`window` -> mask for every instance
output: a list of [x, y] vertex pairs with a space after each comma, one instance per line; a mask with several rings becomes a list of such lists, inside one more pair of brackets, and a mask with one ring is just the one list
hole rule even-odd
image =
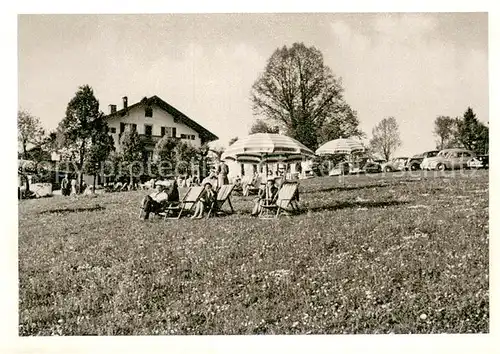
[[120, 123], [120, 134], [122, 134], [125, 130], [126, 124], [124, 123]]
[[148, 136], [152, 136], [152, 130], [153, 126], [151, 125], [144, 125], [145, 131], [145, 135]]
[[145, 117], [153, 117], [153, 109], [150, 107], [146, 107], [145, 110]]
[[114, 127], [110, 127], [110, 133], [115, 134], [116, 132], [116, 128]]
[[191, 140], [195, 140], [195, 135], [191, 135]]
[[161, 135], [162, 137], [166, 135], [168, 137], [173, 137], [173, 129], [175, 129], [176, 128], [166, 127], [161, 127]]
[[133, 132], [137, 130], [137, 124], [130, 124], [131, 128], [130, 131]]
[[180, 137], [182, 139], [186, 139], [186, 134], [181, 134]]
[[170, 135], [174, 138], [178, 137], [177, 136], [176, 133], [176, 129], [174, 126], [172, 129], [172, 135]]

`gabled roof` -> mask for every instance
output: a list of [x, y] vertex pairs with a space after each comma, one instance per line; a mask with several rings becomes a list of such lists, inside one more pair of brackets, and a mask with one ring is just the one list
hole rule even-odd
[[211, 141], [218, 140], [217, 136], [172, 106], [157, 96], [155, 95], [149, 98], [145, 97], [140, 101], [132, 105], [127, 108], [119, 110], [114, 113], [106, 115], [106, 118], [114, 117], [118, 116], [121, 117], [125, 116], [126, 112], [131, 109], [142, 106], [146, 107], [155, 105], [159, 107], [171, 115], [180, 122], [191, 128], [197, 132], [203, 140], [207, 141]]

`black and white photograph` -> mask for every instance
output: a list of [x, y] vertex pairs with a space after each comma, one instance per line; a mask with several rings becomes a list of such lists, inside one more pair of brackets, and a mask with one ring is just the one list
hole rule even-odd
[[17, 337], [133, 336], [182, 337], [198, 336], [291, 337], [359, 335], [490, 335], [490, 268], [489, 143], [490, 127], [489, 12], [341, 12], [121, 13], [118, 7], [115, 13], [17, 14], [17, 279]]

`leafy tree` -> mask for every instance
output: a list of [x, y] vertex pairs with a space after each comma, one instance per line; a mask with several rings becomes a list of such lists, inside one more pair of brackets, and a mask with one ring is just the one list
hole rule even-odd
[[116, 176], [118, 170], [119, 172], [123, 163], [122, 154], [119, 152], [115, 151], [111, 151], [107, 157], [106, 160], [101, 163], [102, 168], [101, 170], [105, 178], [106, 177], [112, 177]]
[[489, 128], [479, 121], [471, 108], [469, 106], [462, 119], [457, 119], [457, 140], [467, 149], [477, 152], [484, 152], [488, 151], [489, 139]]
[[476, 150], [477, 153], [489, 154], [489, 127], [485, 125], [481, 124], [478, 133], [478, 142]]
[[175, 148], [178, 142], [178, 139], [171, 138], [165, 135], [157, 142], [153, 151], [153, 161], [158, 170], [158, 174], [161, 175], [164, 173], [174, 173], [175, 157]]
[[379, 153], [389, 162], [390, 157], [401, 144], [402, 143], [400, 138], [398, 125], [394, 117], [389, 117], [383, 119], [380, 123], [373, 128], [372, 133], [372, 138], [370, 141], [370, 145], [373, 152]]
[[[64, 155], [68, 156], [71, 160], [75, 162], [79, 172], [79, 183], [81, 187], [83, 179], [82, 171], [83, 171], [85, 159], [91, 147], [93, 134], [96, 132], [96, 128], [95, 122], [102, 118], [103, 114], [99, 109], [99, 103], [95, 96], [92, 87], [85, 85], [80, 87], [73, 98], [68, 103], [65, 116], [58, 126], [58, 133], [61, 147]], [[99, 129], [99, 122], [96, 127]]]
[[457, 124], [456, 125], [456, 120], [448, 116], [438, 116], [434, 123], [435, 127], [434, 130], [434, 134], [438, 139], [436, 143], [436, 149], [441, 150], [441, 149], [450, 148], [456, 144], [455, 140]]
[[50, 152], [46, 148], [46, 141], [45, 132], [41, 125], [40, 118], [33, 116], [30, 112], [21, 109], [18, 113], [18, 158], [25, 159], [18, 164], [18, 173], [24, 182], [27, 193], [30, 187], [28, 175], [38, 175], [44, 171], [40, 170], [39, 165], [41, 162], [50, 160]]
[[153, 154], [154, 161], [158, 164], [160, 163], [167, 162], [171, 167], [168, 172], [182, 174], [191, 174], [190, 167], [192, 163], [201, 161], [200, 150], [195, 148], [191, 145], [180, 140], [164, 136], [163, 138], [159, 140], [155, 146]]
[[302, 43], [295, 43], [290, 47], [284, 46], [276, 50], [268, 60], [265, 70], [252, 86], [251, 94], [252, 106], [254, 114], [264, 116], [268, 122], [280, 125], [287, 134], [298, 140], [314, 151], [318, 145], [318, 135], [326, 124], [330, 125], [329, 130], [335, 130], [333, 126], [337, 125], [339, 121], [337, 115], [345, 112], [345, 102], [342, 96], [342, 90], [341, 81], [334, 76], [330, 68], [324, 64], [322, 53], [314, 47], [307, 47]]
[[120, 139], [120, 143], [121, 157], [123, 165], [128, 172], [130, 180], [130, 185], [132, 185], [134, 181], [134, 176], [138, 176], [142, 174], [144, 166], [144, 145], [137, 132], [134, 128], [133, 130], [128, 130], [123, 133]]
[[326, 121], [323, 127], [319, 132], [318, 137], [318, 143], [319, 145], [335, 139], [353, 137], [363, 138], [367, 135], [359, 129], [359, 120], [357, 116], [357, 112], [352, 110], [350, 106], [346, 104], [341, 104], [337, 109], [336, 114], [332, 116], [330, 120]]
[[153, 161], [167, 161], [171, 163], [175, 163], [175, 148], [178, 144], [178, 140], [174, 138], [171, 138], [165, 135], [157, 142], [153, 151]]
[[20, 153], [23, 159], [28, 159], [28, 145], [32, 145], [34, 147], [39, 147], [43, 142], [45, 132], [41, 125], [40, 119], [34, 116], [27, 111], [21, 109], [18, 113], [18, 119], [17, 123], [18, 131], [18, 142], [20, 149]]
[[203, 179], [207, 174], [207, 170], [209, 159], [208, 155], [210, 151], [210, 147], [208, 143], [204, 143], [197, 149], [198, 153], [198, 174], [201, 179]]
[[250, 130], [249, 134], [264, 133], [270, 133], [275, 134], [279, 133], [279, 127], [275, 125], [276, 126], [272, 126], [267, 123], [263, 120], [261, 119], [257, 119], [253, 124], [250, 129]]
[[224, 153], [225, 149], [224, 147], [220, 146], [214, 146], [210, 148], [210, 151], [214, 156], [216, 160], [220, 160], [223, 153]]
[[179, 174], [192, 174], [190, 168], [194, 163], [199, 161], [198, 149], [195, 148], [191, 145], [182, 141], [178, 141], [178, 142], [174, 149], [175, 159], [176, 172]]
[[91, 138], [91, 144], [85, 164], [85, 171], [89, 174], [94, 176], [93, 185], [95, 191], [96, 177], [101, 170], [102, 164], [107, 160], [111, 152], [115, 150], [114, 141], [111, 135], [109, 135], [109, 128], [102, 116], [94, 121], [94, 133]]

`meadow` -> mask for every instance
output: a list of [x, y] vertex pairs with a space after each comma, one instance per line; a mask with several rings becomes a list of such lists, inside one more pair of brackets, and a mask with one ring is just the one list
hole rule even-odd
[[347, 176], [342, 184], [337, 177], [321, 177], [300, 181], [302, 214], [272, 220], [251, 218], [252, 197], [232, 196], [236, 214], [200, 220], [139, 220], [139, 204], [145, 190], [89, 196], [45, 198], [19, 201], [19, 335], [109, 335], [258, 334], [485, 333], [489, 331], [489, 224], [488, 171], [432, 172], [421, 172]]

